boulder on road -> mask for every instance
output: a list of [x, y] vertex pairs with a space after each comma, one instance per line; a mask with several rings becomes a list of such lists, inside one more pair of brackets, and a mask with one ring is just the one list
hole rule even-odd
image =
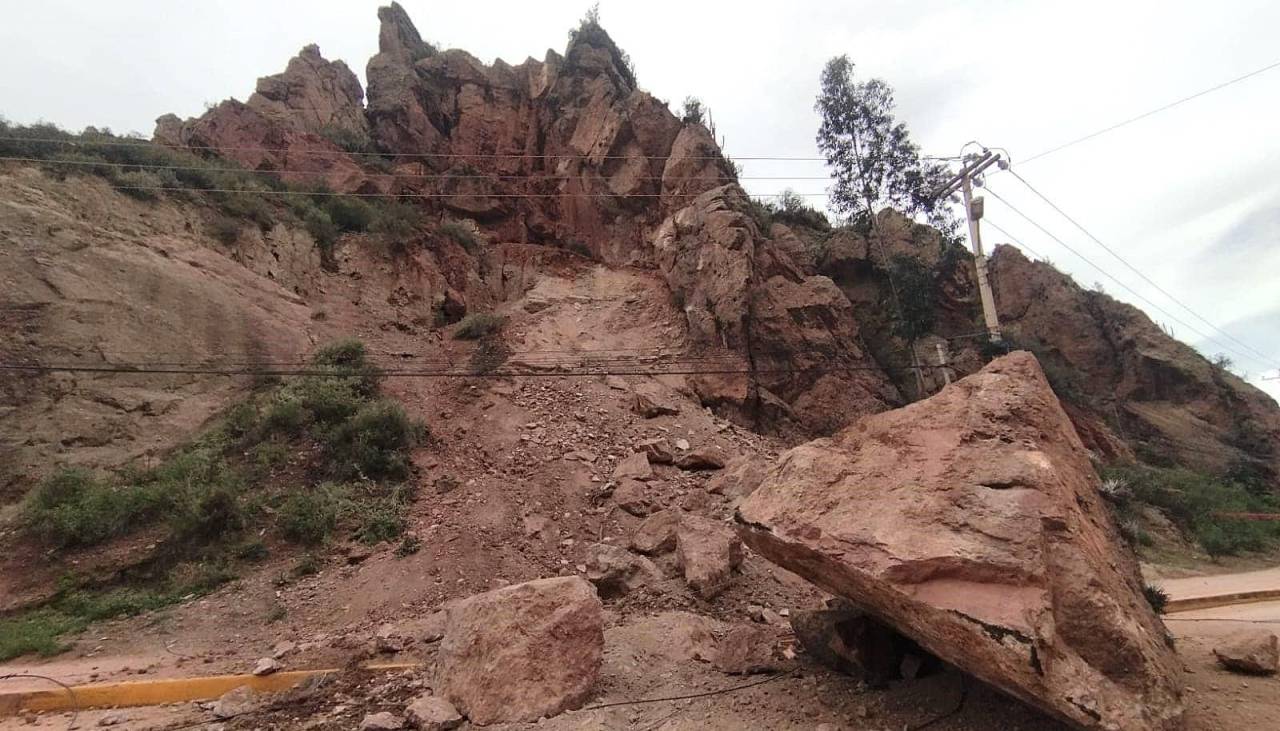
[[445, 636], [438, 649], [434, 689], [473, 723], [480, 725], [502, 722], [531, 722], [582, 706], [598, 680], [603, 654], [603, 606], [591, 584], [579, 577], [538, 579], [473, 596], [451, 606]]
[[737, 509], [742, 536], [758, 553], [863, 609], [946, 662], [1081, 729], [1171, 730], [1183, 728], [1180, 669], [1160, 622], [1145, 599], [1136, 561], [1125, 548], [1098, 490], [1099, 482], [1087, 453], [1032, 354], [1015, 351], [929, 398], [894, 411], [871, 415], [832, 437], [809, 442], [785, 453], [763, 483]]
[[725, 589], [732, 580], [733, 571], [739, 567], [744, 557], [742, 543], [731, 527], [723, 523], [693, 514], [686, 514], [681, 517], [677, 530], [677, 558], [687, 583], [704, 599], [711, 599]]
[[1259, 675], [1274, 675], [1280, 665], [1280, 654], [1276, 634], [1263, 630], [1239, 632], [1212, 649], [1219, 663], [1225, 668], [1235, 672]]

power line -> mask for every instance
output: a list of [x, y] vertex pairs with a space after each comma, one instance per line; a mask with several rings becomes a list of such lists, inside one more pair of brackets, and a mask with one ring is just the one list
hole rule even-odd
[[36, 373], [68, 372], [75, 373], [154, 375], [185, 375], [341, 377], [360, 375], [395, 378], [463, 378], [540, 377], [652, 376], [661, 375], [742, 375], [820, 373], [933, 369], [949, 367], [929, 364], [890, 367], [849, 365], [788, 368], [693, 368], [677, 363], [674, 368], [657, 368], [618, 370], [610, 367], [596, 368], [589, 366], [563, 370], [512, 370], [408, 369], [330, 370], [313, 368], [301, 369], [274, 369], [198, 367], [186, 368], [171, 367], [149, 368], [109, 365], [95, 366], [0, 363], [0, 371]]
[[[258, 175], [301, 175], [324, 176], [332, 174], [332, 170], [260, 169], [238, 168], [211, 168], [207, 166], [172, 165], [138, 163], [122, 163], [105, 161], [53, 159], [12, 156], [0, 156], [0, 161], [19, 162], [54, 165], [70, 165], [95, 168], [103, 167], [154, 170], [222, 172]], [[560, 179], [572, 177], [569, 173], [483, 174], [455, 174], [449, 173], [427, 174], [403, 173], [366, 173], [365, 177], [371, 178], [460, 180], [467, 179], [499, 180]], [[830, 180], [829, 176], [742, 176], [735, 178], [721, 176], [725, 180]], [[663, 180], [665, 176], [635, 176], [636, 180]]]
[[[1233, 348], [1225, 345], [1173, 315], [1105, 270], [1081, 253], [1015, 207], [996, 192], [988, 186], [986, 190], [999, 200], [1012, 211], [1024, 219], [1093, 268], [1153, 308], [1207, 341], [1214, 343], [1247, 359], [1256, 360], [1256, 358], [1241, 354]], [[987, 221], [998, 231], [1021, 245], [1012, 235], [992, 222]]]
[[[448, 153], [350, 152], [340, 149], [326, 150], [286, 147], [262, 147], [187, 145], [172, 147], [145, 140], [129, 140], [113, 139], [107, 140], [42, 138], [18, 136], [0, 136], [0, 141], [94, 146], [139, 147], [185, 151], [196, 150], [216, 153], [231, 152], [253, 152], [306, 154], [325, 156], [437, 159], [531, 159], [535, 158], [613, 160], [632, 160], [637, 159], [666, 160], [668, 156], [565, 154], [546, 151], [537, 152], [487, 153]], [[732, 156], [733, 160], [802, 162], [826, 162], [826, 158], [817, 157], [769, 156]], [[704, 155], [700, 156], [686, 156], [681, 159], [713, 161], [730, 159], [728, 155]]]
[[[539, 199], [571, 197], [588, 198], [649, 198], [696, 197], [702, 193], [636, 193], [630, 194], [566, 192], [556, 193], [373, 193], [290, 190], [180, 187], [176, 186], [128, 186], [112, 185], [112, 189], [119, 190], [210, 193], [244, 193], [258, 195], [293, 195], [313, 197], [339, 197], [417, 199], [456, 198]], [[827, 193], [803, 193], [790, 191], [775, 193], [748, 193], [754, 197], [817, 196], [827, 196]]]
[[1273, 69], [1280, 67], [1280, 60], [1268, 65], [1227, 81], [1130, 118], [1039, 153], [1020, 162], [1025, 164], [1102, 135], [1154, 115], [1218, 90], [1222, 89]]
[[1127, 267], [1145, 282], [1203, 323], [1224, 336], [1262, 359], [1260, 362], [1268, 362], [1280, 368], [1280, 362], [1264, 354], [1240, 340], [1200, 315], [1168, 291], [1155, 282], [1139, 269], [1106, 244], [1032, 185], [1015, 170], [1010, 168], [1011, 174], [1052, 208], [1078, 229]]

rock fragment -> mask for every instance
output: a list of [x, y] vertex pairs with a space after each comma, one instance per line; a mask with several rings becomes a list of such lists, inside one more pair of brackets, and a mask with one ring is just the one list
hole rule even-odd
[[379, 713], [368, 714], [364, 717], [359, 725], [359, 731], [398, 731], [405, 728], [405, 724], [404, 719], [390, 712], [377, 712]]
[[446, 634], [438, 649], [434, 689], [474, 723], [480, 725], [503, 722], [531, 722], [583, 705], [598, 679], [603, 655], [603, 607], [592, 585], [578, 576], [535, 580], [472, 596], [450, 607]]
[[438, 696], [427, 694], [415, 698], [407, 707], [405, 712], [408, 721], [411, 726], [419, 731], [449, 731], [461, 725], [464, 719], [455, 707], [447, 700]]
[[620, 481], [628, 479], [643, 481], [650, 479], [654, 476], [647, 457], [643, 452], [634, 452], [619, 462], [613, 472], [613, 480]]
[[1257, 675], [1275, 675], [1280, 665], [1280, 651], [1275, 633], [1263, 630], [1239, 632], [1213, 648], [1213, 652], [1218, 661], [1224, 668], [1236, 672]]
[[743, 559], [743, 544], [728, 525], [701, 516], [687, 514], [682, 516], [677, 529], [677, 558], [687, 583], [702, 598], [711, 599], [723, 591], [731, 583], [733, 571], [739, 567]]
[[660, 581], [664, 578], [660, 569], [651, 561], [641, 556], [637, 556], [624, 548], [608, 544], [594, 544], [588, 548], [586, 567], [586, 578], [595, 585], [602, 598], [611, 598], [624, 595], [639, 587], [653, 582]]
[[630, 540], [630, 545], [633, 550], [646, 555], [656, 555], [675, 550], [677, 542], [677, 528], [681, 519], [681, 511], [675, 508], [669, 508], [651, 514], [637, 527]]

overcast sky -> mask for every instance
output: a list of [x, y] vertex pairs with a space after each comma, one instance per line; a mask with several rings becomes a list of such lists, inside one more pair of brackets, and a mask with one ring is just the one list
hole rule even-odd
[[[896, 87], [900, 115], [927, 153], [952, 156], [970, 139], [1008, 149], [1017, 160], [1280, 60], [1280, 2], [1239, 0], [1223, 2], [1027, 2], [913, 0], [909, 2], [690, 2], [601, 0], [602, 23], [634, 60], [641, 87], [674, 105], [691, 93], [706, 101], [730, 156], [816, 156], [814, 99], [819, 71], [829, 57], [847, 52], [863, 75], [881, 77]], [[1276, 69], [1017, 169], [1024, 177], [1192, 310], [1266, 356], [1262, 359], [1169, 301], [1038, 201], [1008, 174], [991, 178], [990, 187], [1111, 274], [1167, 311], [1166, 315], [1098, 272], [991, 198], [987, 217], [1085, 285], [1100, 281], [1108, 293], [1131, 302], [1208, 354], [1227, 352], [1250, 379], [1280, 398], [1280, 380], [1260, 381], [1280, 364], [1280, 71]], [[11, 5], [0, 33], [0, 114], [15, 122], [52, 121], [74, 130], [90, 124], [149, 134], [155, 118], [166, 112], [198, 116], [207, 101], [248, 97], [258, 76], [280, 71], [301, 46], [314, 41], [326, 57], [343, 59], [361, 76], [377, 42], [376, 0], [312, 0], [308, 2], [123, 0], [107, 3], [45, 0]], [[465, 48], [486, 62], [498, 57], [513, 63], [565, 46], [567, 30], [582, 16], [589, 2], [403, 2], [424, 37], [445, 46]], [[822, 163], [746, 161], [745, 176], [822, 176]], [[746, 180], [752, 193], [825, 191], [823, 180]], [[988, 229], [989, 245], [1006, 238]]]

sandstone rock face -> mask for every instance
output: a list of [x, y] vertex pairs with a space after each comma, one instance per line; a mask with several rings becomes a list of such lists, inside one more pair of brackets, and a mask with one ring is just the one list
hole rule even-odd
[[321, 133], [345, 133], [359, 137], [368, 135], [362, 102], [363, 94], [357, 78], [343, 62], [325, 60], [315, 45], [308, 45], [290, 62], [284, 73], [261, 78], [247, 104], [229, 98], [198, 118], [182, 121], [170, 114], [158, 118], [154, 140], [171, 147], [189, 147], [201, 155], [213, 150], [249, 169], [276, 171], [286, 181], [304, 184], [326, 183], [332, 189], [353, 192], [386, 192], [386, 180], [369, 176], [358, 162]]
[[1222, 666], [1229, 670], [1248, 674], [1273, 675], [1280, 669], [1280, 652], [1275, 634], [1264, 630], [1238, 633], [1213, 649], [1214, 654]]
[[849, 300], [827, 277], [803, 275], [781, 247], [761, 233], [748, 213], [748, 202], [737, 184], [715, 188], [699, 195], [664, 221], [652, 238], [652, 257], [686, 314], [691, 338], [705, 347], [718, 350], [729, 364], [738, 357], [738, 368], [724, 367], [728, 373], [690, 379], [702, 402], [755, 425], [783, 429], [790, 423], [809, 430], [828, 431], [845, 423], [851, 414], [874, 413], [899, 402], [899, 394], [861, 347], [858, 326]]
[[704, 599], [711, 599], [727, 588], [732, 579], [732, 572], [739, 567], [743, 559], [743, 545], [728, 525], [694, 514], [682, 515], [677, 531], [677, 559], [684, 573], [686, 582]]
[[598, 678], [603, 654], [603, 608], [592, 585], [579, 577], [536, 580], [473, 596], [450, 608], [448, 626], [438, 652], [435, 690], [473, 723], [482, 725], [500, 722], [530, 722], [581, 706], [588, 698]]
[[1160, 623], [1143, 598], [1136, 564], [1122, 544], [1097, 491], [1098, 482], [1083, 446], [1031, 354], [1020, 351], [997, 360], [931, 398], [892, 412], [869, 416], [834, 437], [805, 444], [783, 455], [764, 484], [743, 501], [737, 513], [743, 536], [756, 551], [870, 613], [946, 661], [1031, 704], [1085, 729], [1179, 729], [1183, 721], [1178, 667]]
[[1272, 476], [1280, 473], [1280, 412], [1270, 397], [1224, 369], [1216, 368], [1192, 348], [1168, 336], [1140, 310], [1099, 292], [1086, 290], [1045, 263], [1029, 261], [1014, 247], [998, 246], [991, 259], [992, 284], [1002, 320], [1011, 337], [1039, 341], [1068, 377], [1076, 379], [1075, 387], [1096, 401], [1095, 411], [1115, 413], [1133, 441], [1144, 442], [1161, 453], [1177, 455], [1181, 462], [1218, 471], [1242, 463]]

